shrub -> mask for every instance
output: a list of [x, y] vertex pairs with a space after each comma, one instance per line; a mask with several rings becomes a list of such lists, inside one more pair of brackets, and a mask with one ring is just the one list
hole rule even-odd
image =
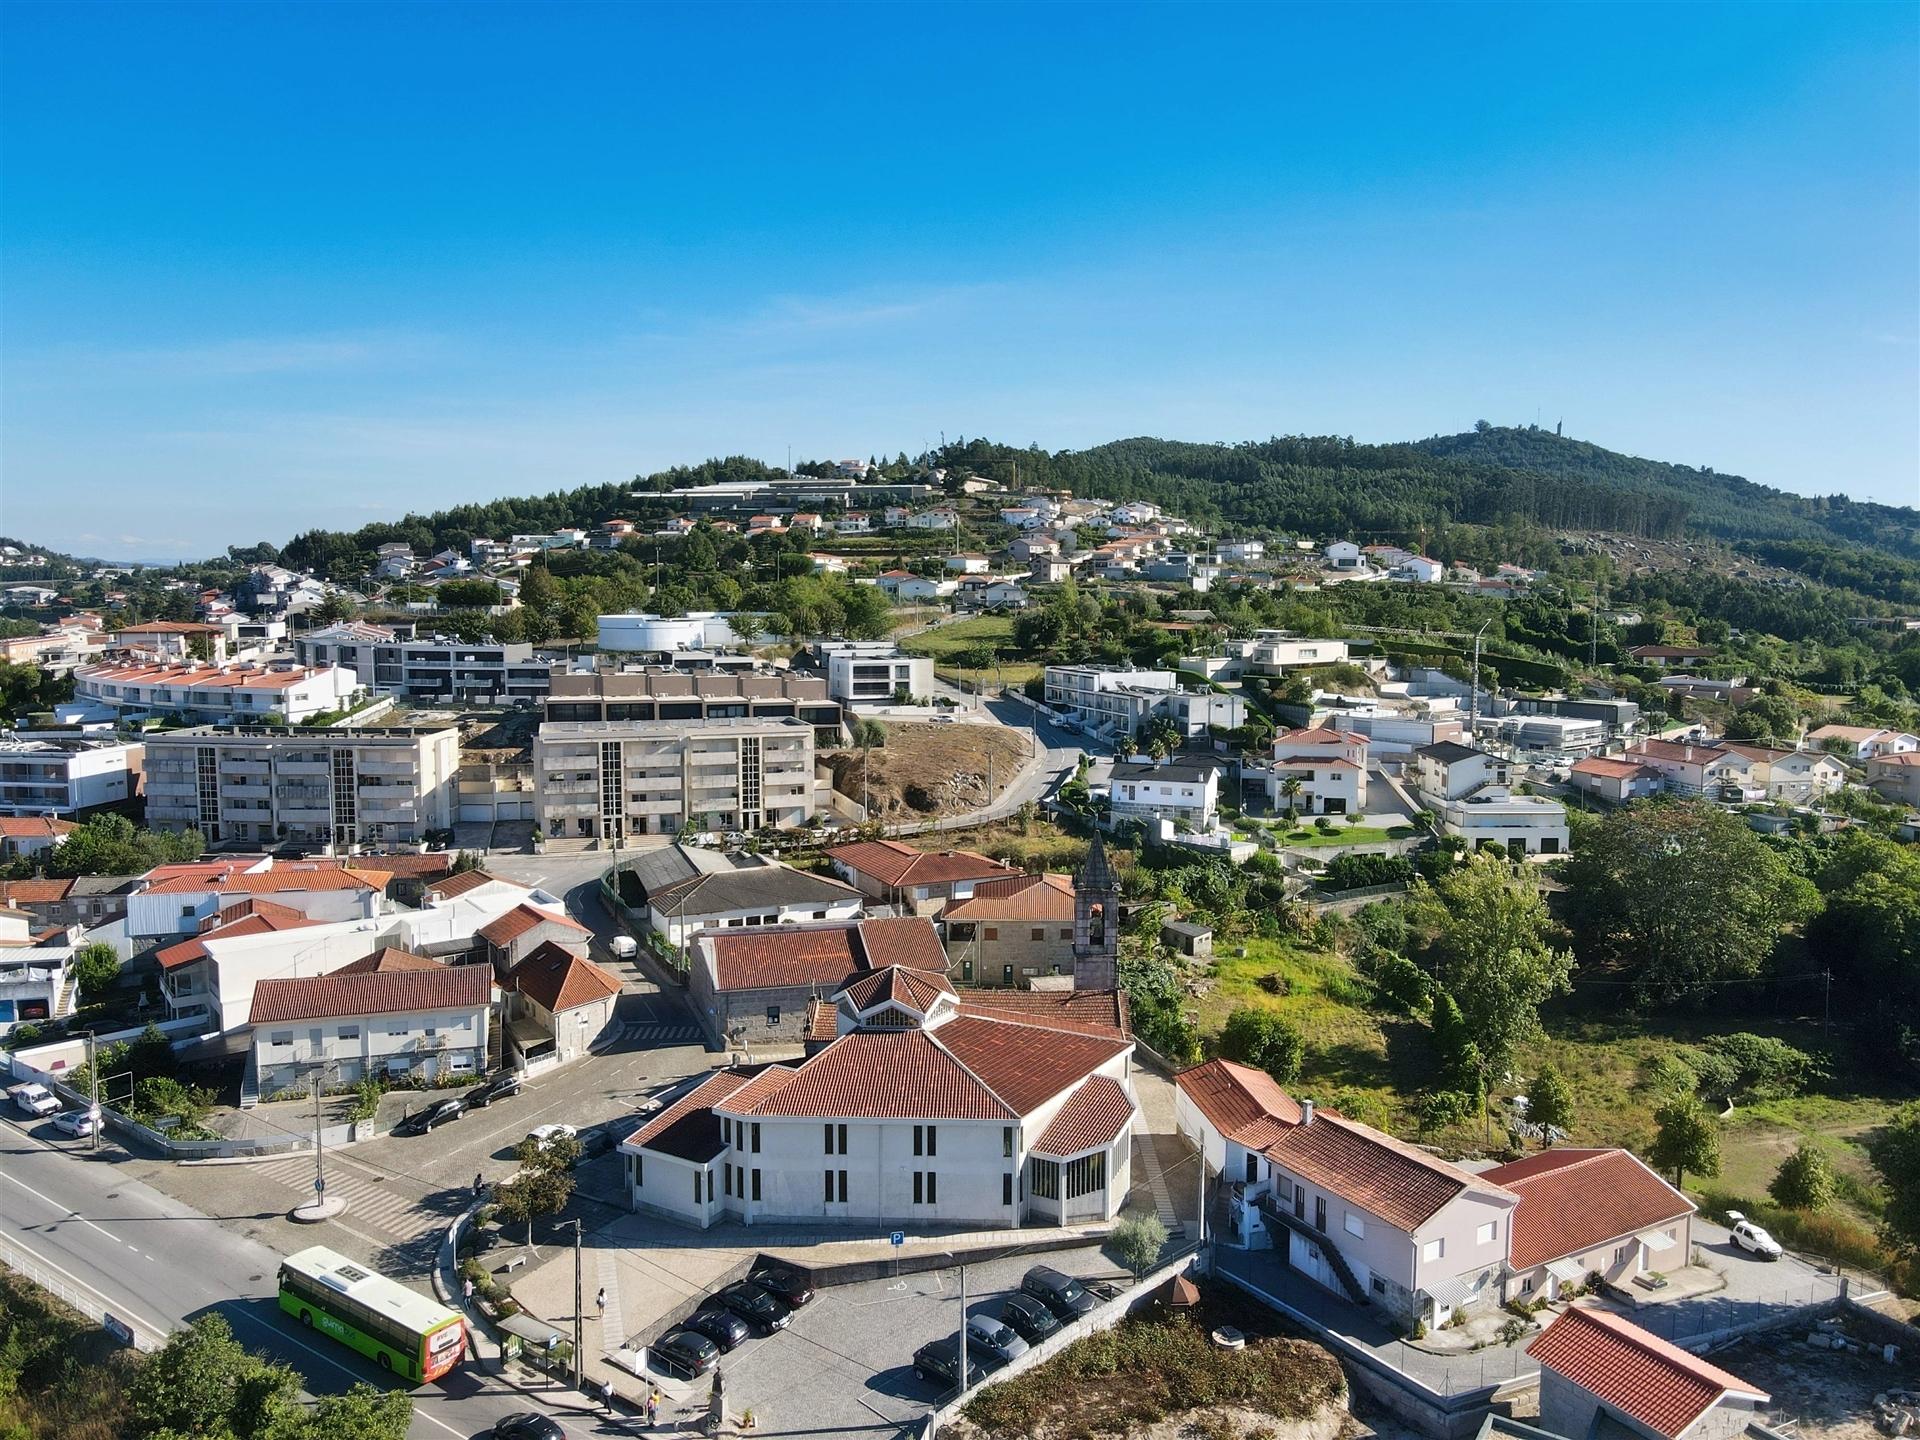
[[1155, 1214], [1140, 1212], [1125, 1214], [1116, 1222], [1109, 1237], [1108, 1245], [1122, 1264], [1138, 1279], [1154, 1266], [1168, 1238], [1167, 1228]]
[[[1336, 857], [1328, 863], [1320, 887], [1329, 891], [1340, 891], [1380, 885], [1408, 882], [1414, 874], [1413, 863], [1402, 856], [1375, 854], [1347, 854]], [[1357, 815], [1349, 818], [1357, 820]]]
[[1417, 964], [1401, 955], [1389, 954], [1376, 961], [1370, 973], [1375, 996], [1384, 1008], [1410, 1015], [1424, 1012], [1431, 1003], [1431, 979]]
[[1221, 1034], [1220, 1051], [1227, 1058], [1261, 1068], [1283, 1085], [1298, 1079], [1304, 1052], [1304, 1040], [1298, 1029], [1273, 1011], [1257, 1007], [1241, 1007], [1230, 1013]]
[[1769, 1195], [1775, 1203], [1790, 1209], [1812, 1211], [1824, 1209], [1833, 1200], [1836, 1188], [1833, 1167], [1824, 1152], [1807, 1143], [1803, 1143], [1783, 1161], [1769, 1186]]

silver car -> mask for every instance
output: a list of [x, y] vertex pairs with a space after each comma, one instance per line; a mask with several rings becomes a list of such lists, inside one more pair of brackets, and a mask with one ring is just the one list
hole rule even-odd
[[998, 1318], [984, 1314], [974, 1314], [967, 1317], [966, 1328], [969, 1349], [992, 1366], [1002, 1365], [1010, 1362], [1027, 1351], [1029, 1344]]
[[53, 1124], [56, 1129], [78, 1138], [92, 1137], [98, 1127], [90, 1112], [86, 1110], [66, 1110], [54, 1117]]

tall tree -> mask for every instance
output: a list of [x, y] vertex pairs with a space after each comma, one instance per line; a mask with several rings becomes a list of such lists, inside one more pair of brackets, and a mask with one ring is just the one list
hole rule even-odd
[[1572, 954], [1553, 945], [1554, 926], [1539, 888], [1529, 875], [1515, 876], [1503, 859], [1480, 855], [1431, 883], [1417, 880], [1411, 906], [1415, 922], [1429, 933], [1428, 952], [1442, 986], [1451, 994], [1482, 1057], [1488, 1083], [1509, 1072], [1519, 1048], [1539, 1035], [1539, 1006], [1550, 997], [1569, 990]]
[[1721, 1164], [1717, 1122], [1696, 1097], [1682, 1096], [1668, 1101], [1654, 1112], [1659, 1131], [1648, 1155], [1655, 1167], [1673, 1173], [1675, 1186], [1683, 1186], [1688, 1172], [1707, 1177], [1719, 1175]]
[[1282, 1084], [1289, 1084], [1298, 1078], [1304, 1053], [1304, 1040], [1299, 1030], [1271, 1009], [1250, 1006], [1237, 1008], [1229, 1014], [1222, 1031], [1220, 1043], [1221, 1053], [1227, 1058], [1260, 1068]]
[[1920, 1101], [1904, 1105], [1869, 1141], [1868, 1151], [1884, 1182], [1887, 1197], [1881, 1220], [1882, 1233], [1903, 1255], [1920, 1254]]
[[1571, 1087], [1557, 1067], [1549, 1063], [1541, 1066], [1528, 1089], [1527, 1119], [1539, 1127], [1541, 1149], [1550, 1147], [1554, 1131], [1570, 1132], [1574, 1119], [1574, 1105]]
[[1587, 830], [1563, 873], [1569, 888], [1567, 910], [1581, 960], [1630, 973], [1639, 1003], [1704, 1002], [1722, 980], [1759, 978], [1784, 928], [1805, 919], [1818, 908], [1818, 894], [1740, 819], [1700, 800], [1676, 800], [1630, 806]]

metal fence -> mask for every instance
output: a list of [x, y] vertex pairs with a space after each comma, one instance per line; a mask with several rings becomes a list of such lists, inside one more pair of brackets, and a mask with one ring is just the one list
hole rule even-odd
[[82, 1314], [114, 1331], [125, 1341], [129, 1336], [134, 1347], [145, 1352], [157, 1349], [166, 1337], [153, 1331], [122, 1313], [116, 1314], [105, 1297], [79, 1281], [0, 1237], [0, 1263]]

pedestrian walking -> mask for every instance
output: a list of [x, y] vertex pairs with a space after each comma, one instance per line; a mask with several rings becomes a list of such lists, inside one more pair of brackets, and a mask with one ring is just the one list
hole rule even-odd
[[484, 1187], [483, 1176], [480, 1172], [477, 1172], [472, 1183], [472, 1190], [473, 1198], [477, 1201], [480, 1197]]
[[463, 1288], [464, 1300], [467, 1305], [471, 1307], [475, 1291], [474, 1282], [470, 1276], [464, 1279]]
[[613, 1383], [609, 1380], [602, 1382], [602, 1398], [605, 1409], [609, 1414], [613, 1413], [615, 1392]]
[[654, 1428], [657, 1423], [661, 1396], [657, 1388], [649, 1390], [646, 1403], [646, 1424], [648, 1429]]
[[606, 1291], [602, 1286], [598, 1291], [595, 1302], [598, 1318], [603, 1322], [607, 1304]]

